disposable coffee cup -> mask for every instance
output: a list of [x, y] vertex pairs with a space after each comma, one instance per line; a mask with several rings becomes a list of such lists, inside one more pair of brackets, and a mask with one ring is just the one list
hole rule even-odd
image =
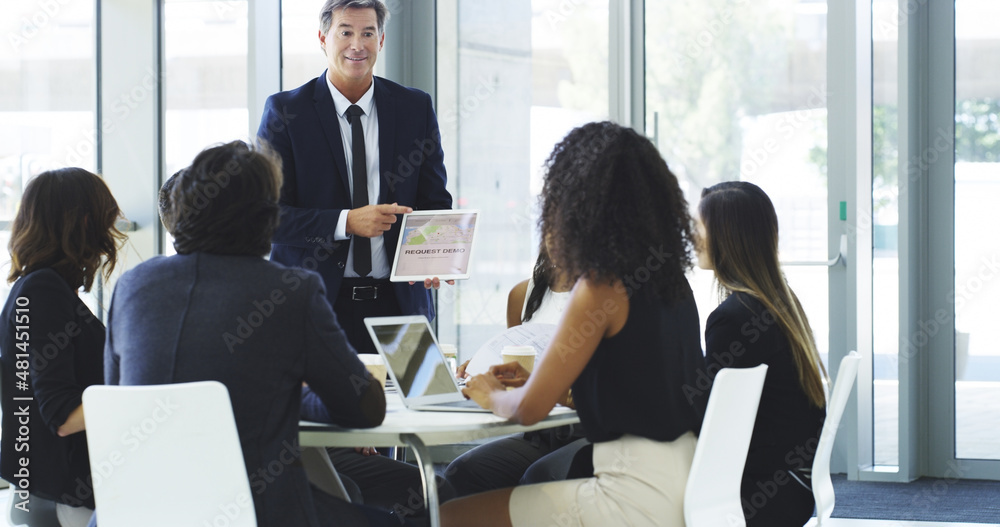
[[358, 357], [375, 379], [379, 381], [384, 392], [387, 378], [387, 368], [381, 355], [377, 354], [359, 354]]
[[448, 365], [450, 371], [454, 375], [457, 369], [457, 347], [452, 344], [440, 344], [440, 349]]
[[517, 362], [528, 371], [532, 371], [537, 353], [533, 346], [524, 345], [518, 346], [504, 346], [502, 350], [502, 363]]

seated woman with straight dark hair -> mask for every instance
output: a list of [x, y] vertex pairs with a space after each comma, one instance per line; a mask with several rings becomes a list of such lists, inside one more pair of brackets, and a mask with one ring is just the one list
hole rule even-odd
[[[312, 490], [298, 458], [298, 422], [304, 381], [328, 409], [330, 421], [348, 427], [374, 427], [384, 419], [385, 400], [381, 385], [371, 377], [346, 340], [327, 301], [320, 276], [306, 270], [288, 268], [265, 259], [279, 215], [280, 163], [270, 154], [239, 141], [203, 150], [189, 167], [172, 177], [161, 196], [161, 219], [175, 237], [176, 256], [151, 258], [123, 275], [116, 286], [108, 321], [106, 376], [109, 384], [137, 385], [216, 380], [225, 384], [230, 392], [259, 527], [392, 524], [387, 513], [348, 504]], [[273, 471], [274, 460], [289, 460], [280, 471]]]
[[778, 261], [778, 222], [772, 203], [764, 191], [750, 182], [723, 182], [703, 190], [699, 209], [698, 266], [713, 270], [724, 301], [710, 314], [705, 329], [707, 367], [711, 378], [723, 367], [749, 368], [767, 363], [767, 371], [743, 476], [741, 494], [747, 526], [776, 527], [803, 526], [813, 514], [814, 502], [808, 474], [826, 414], [823, 381], [826, 373], [818, 355], [811, 327], [798, 299], [787, 283]]
[[11, 482], [14, 504], [27, 509], [34, 507], [30, 497], [40, 497], [57, 502], [56, 511], [62, 526], [87, 525], [94, 505], [81, 394], [87, 386], [103, 383], [104, 326], [79, 297], [79, 290], [90, 291], [100, 270], [109, 279], [125, 236], [114, 227], [121, 211], [101, 177], [76, 167], [42, 172], [27, 184], [12, 226], [9, 247], [12, 262], [8, 282], [15, 282], [4, 306], [0, 328], [0, 359], [2, 363], [2, 445], [0, 449], [0, 476]]
[[491, 372], [470, 378], [464, 393], [498, 415], [529, 425], [545, 418], [556, 404], [572, 398], [592, 448], [593, 477], [505, 488], [453, 500], [441, 506], [442, 526], [610, 525], [683, 525], [684, 490], [704, 412], [703, 398], [688, 398], [684, 388], [696, 385], [698, 369], [704, 367], [699, 338], [697, 308], [684, 272], [691, 264], [691, 219], [677, 180], [651, 142], [633, 130], [608, 122], [587, 124], [570, 132], [548, 158], [542, 196], [541, 230], [552, 261], [574, 285], [569, 302], [551, 344], [523, 386], [507, 391], [497, 376], [523, 377], [525, 372], [514, 363], [491, 367]]

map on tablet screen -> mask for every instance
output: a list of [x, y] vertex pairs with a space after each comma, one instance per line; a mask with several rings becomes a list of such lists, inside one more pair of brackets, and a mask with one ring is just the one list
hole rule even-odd
[[478, 216], [478, 210], [440, 210], [436, 211], [417, 211], [403, 215], [401, 231], [389, 280], [396, 282], [411, 281], [422, 281], [427, 278], [437, 277], [442, 280], [467, 279], [470, 273], [470, 263]]

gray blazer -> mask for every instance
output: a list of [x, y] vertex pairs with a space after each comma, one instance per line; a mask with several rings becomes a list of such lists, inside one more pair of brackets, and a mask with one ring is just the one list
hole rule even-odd
[[298, 427], [303, 380], [329, 410], [330, 422], [352, 427], [375, 427], [384, 419], [385, 401], [379, 382], [374, 382], [344, 337], [326, 297], [320, 276], [310, 271], [289, 268], [257, 257], [196, 254], [152, 258], [123, 275], [117, 284], [108, 317], [105, 353], [105, 377], [107, 384], [140, 385], [215, 380], [224, 383], [229, 390], [253, 496], [259, 526], [318, 526], [306, 476], [299, 460]]

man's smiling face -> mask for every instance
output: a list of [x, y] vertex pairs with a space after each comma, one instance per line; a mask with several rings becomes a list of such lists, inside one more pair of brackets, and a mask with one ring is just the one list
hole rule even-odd
[[333, 19], [327, 35], [319, 34], [319, 39], [328, 59], [330, 81], [343, 93], [359, 90], [364, 91], [370, 85], [376, 60], [384, 40], [384, 35], [378, 30], [376, 11], [371, 8], [346, 8], [333, 13]]

